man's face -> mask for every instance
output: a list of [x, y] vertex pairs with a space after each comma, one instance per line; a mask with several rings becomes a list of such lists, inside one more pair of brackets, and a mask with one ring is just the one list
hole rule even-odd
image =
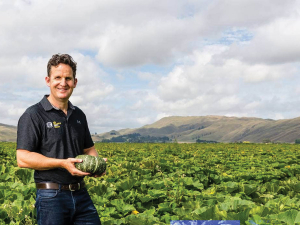
[[72, 68], [70, 66], [66, 64], [60, 63], [57, 67], [53, 66], [51, 67], [50, 76], [45, 78], [47, 86], [51, 87], [50, 88], [51, 96], [58, 101], [64, 100], [68, 100], [72, 93], [74, 88], [75, 88], [77, 83], [77, 79], [74, 79], [73, 74]]

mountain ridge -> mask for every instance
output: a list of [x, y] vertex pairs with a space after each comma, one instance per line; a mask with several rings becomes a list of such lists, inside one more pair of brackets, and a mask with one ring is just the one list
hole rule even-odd
[[[221, 142], [242, 142], [244, 141], [256, 143], [260, 143], [266, 140], [273, 142], [295, 143], [295, 139], [300, 139], [300, 117], [289, 119], [274, 120], [272, 119], [265, 119], [253, 117], [231, 117], [223, 116], [209, 115], [207, 116], [175, 116], [165, 117], [151, 124], [145, 125], [139, 128], [135, 128], [115, 130], [96, 135], [92, 135], [92, 139], [96, 142], [115, 137], [137, 133], [142, 136], [161, 137], [167, 137], [174, 141], [175, 139], [179, 142], [196, 142], [197, 139], [201, 140]], [[17, 137], [17, 127], [0, 123], [0, 141], [8, 141], [15, 142]]]
[[0, 141], [12, 142], [16, 142], [17, 138], [17, 128], [16, 126], [8, 125], [1, 123], [0, 124]]
[[265, 140], [269, 140], [273, 142], [281, 142], [294, 143], [296, 139], [300, 138], [300, 117], [289, 119], [276, 120], [270, 119], [265, 119], [253, 117], [232, 117], [208, 115], [210, 116], [175, 116], [165, 117], [153, 123], [134, 129], [124, 129], [117, 131], [118, 135], [113, 135], [109, 132], [104, 133], [92, 136], [94, 140], [100, 141], [103, 139], [108, 139], [122, 135], [126, 135], [135, 133], [139, 133], [143, 136], [154, 136], [159, 137], [166, 136], [171, 139], [183, 142], [196, 142], [197, 139], [210, 141], [225, 142], [237, 142], [248, 141], [256, 143], [264, 142]]

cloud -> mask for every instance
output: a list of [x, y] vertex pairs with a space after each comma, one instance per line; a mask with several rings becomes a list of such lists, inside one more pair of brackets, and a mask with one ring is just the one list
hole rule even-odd
[[[148, 96], [147, 101], [157, 108], [156, 109], [162, 113], [174, 115], [235, 115], [269, 117], [277, 117], [278, 113], [287, 115], [286, 109], [292, 107], [294, 101], [298, 101], [299, 99], [292, 90], [288, 92], [286, 88], [287, 83], [292, 87], [296, 85], [291, 79], [299, 79], [296, 75], [299, 69], [294, 63], [274, 65], [262, 64], [252, 65], [233, 58], [224, 58], [216, 61], [215, 58], [222, 57], [224, 52], [229, 48], [225, 46], [209, 46], [201, 51], [195, 52], [191, 56], [188, 64], [177, 66], [166, 76], [161, 78], [158, 88], [158, 94], [155, 96]], [[274, 95], [281, 97], [278, 99], [274, 98]], [[297, 116], [297, 111], [292, 114]], [[291, 102], [291, 96], [295, 99]]]
[[45, 65], [47, 65], [47, 60], [42, 57], [35, 57], [21, 56], [23, 57], [10, 58], [0, 57], [0, 77], [2, 81], [2, 84], [6, 83], [10, 83], [11, 86], [18, 87], [30, 87], [39, 88], [43, 87], [44, 83], [45, 83], [43, 79], [47, 74], [47, 70]]
[[229, 0], [225, 1], [219, 0], [221, 1], [214, 1], [208, 6], [207, 10], [203, 13], [206, 23], [218, 29], [226, 27], [258, 27], [262, 25], [270, 22], [278, 18], [289, 16], [291, 12], [295, 12], [295, 0], [287, 0], [284, 4], [279, 0], [264, 0], [266, 1], [254, 0], [249, 1]]
[[55, 2], [49, 0], [41, 1], [29, 1], [16, 0], [2, 3], [0, 7], [1, 12], [0, 19], [0, 41], [1, 55], [7, 57], [16, 55], [23, 56], [29, 54], [48, 56], [49, 52], [56, 53], [72, 52], [76, 50], [81, 51], [89, 51], [97, 55], [97, 59], [103, 64], [113, 67], [131, 67], [149, 64], [170, 64], [179, 57], [190, 53], [204, 40], [208, 38], [217, 38], [221, 36], [224, 30], [230, 27], [251, 28], [260, 26], [290, 14], [295, 7], [294, 1], [289, 0], [284, 2], [278, 1], [242, 1], [232, 0], [224, 2], [215, 0], [210, 2], [204, 1], [175, 1], [168, 0], [163, 2], [146, 0], [141, 2], [134, 0], [125, 2], [113, 1], [99, 1], [93, 0], [86, 2], [77, 1], [71, 4], [66, 0]]
[[54, 53], [70, 53], [78, 64], [78, 84], [70, 100], [86, 113], [91, 130], [99, 132], [127, 127], [137, 127], [169, 115], [222, 115], [253, 116], [269, 118], [288, 118], [297, 116], [300, 109], [299, 84], [299, 37], [299, 2], [292, 0], [241, 1], [237, 0], [165, 1], [151, 0], [139, 1], [95, 0], [70, 2], [66, 0], [59, 1], [14, 0], [0, 2], [0, 111], [1, 121], [15, 125], [19, 115], [29, 106], [39, 101], [49, 90], [44, 81], [47, 61]]
[[300, 54], [300, 43], [299, 45], [300, 32], [298, 28], [300, 25], [300, 18], [299, 14], [297, 15], [291, 15], [290, 17], [276, 20], [268, 24], [261, 26], [254, 31], [255, 34], [253, 40], [246, 45], [235, 45], [231, 48], [224, 55], [228, 57], [234, 57], [244, 61], [245, 62], [253, 64], [261, 63], [270, 64], [281, 64], [295, 62], [299, 62]]
[[200, 24], [195, 25], [195, 27], [186, 26], [190, 21], [186, 21], [181, 19], [171, 18], [166, 18], [166, 21], [162, 21], [160, 19], [153, 19], [146, 23], [136, 27], [120, 25], [112, 25], [104, 35], [100, 42], [100, 46], [97, 58], [98, 60], [106, 65], [120, 67], [144, 65], [145, 64], [166, 64], [178, 54], [189, 49], [193, 49], [191, 43], [195, 42], [195, 35]]

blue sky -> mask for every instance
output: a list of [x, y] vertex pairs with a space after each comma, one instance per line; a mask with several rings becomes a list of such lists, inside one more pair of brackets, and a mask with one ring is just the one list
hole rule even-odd
[[216, 115], [281, 119], [294, 118], [300, 116], [300, 83], [299, 70], [300, 48], [300, 18], [298, 1], [260, 0], [196, 0], [168, 0], [164, 1], [152, 0], [139, 1], [135, 0], [119, 1], [112, 0], [69, 1], [65, 0], [57, 1], [18, 0], [0, 1], [0, 123], [16, 125], [21, 114], [30, 106], [41, 100], [43, 95], [50, 93], [44, 80], [48, 60], [56, 53], [70, 53], [78, 64], [78, 84], [70, 100], [84, 111], [87, 116], [91, 132], [98, 133], [125, 128], [135, 128], [152, 123], [166, 116], [197, 116]]

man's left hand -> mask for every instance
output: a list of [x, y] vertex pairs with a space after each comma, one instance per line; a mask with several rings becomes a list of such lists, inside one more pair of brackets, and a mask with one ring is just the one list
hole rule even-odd
[[[105, 175], [106, 173], [106, 171], [104, 172], [100, 175], [89, 175], [91, 176], [97, 178], [95, 177], [100, 177]], [[104, 162], [107, 162], [107, 158], [102, 158], [106, 161]]]

